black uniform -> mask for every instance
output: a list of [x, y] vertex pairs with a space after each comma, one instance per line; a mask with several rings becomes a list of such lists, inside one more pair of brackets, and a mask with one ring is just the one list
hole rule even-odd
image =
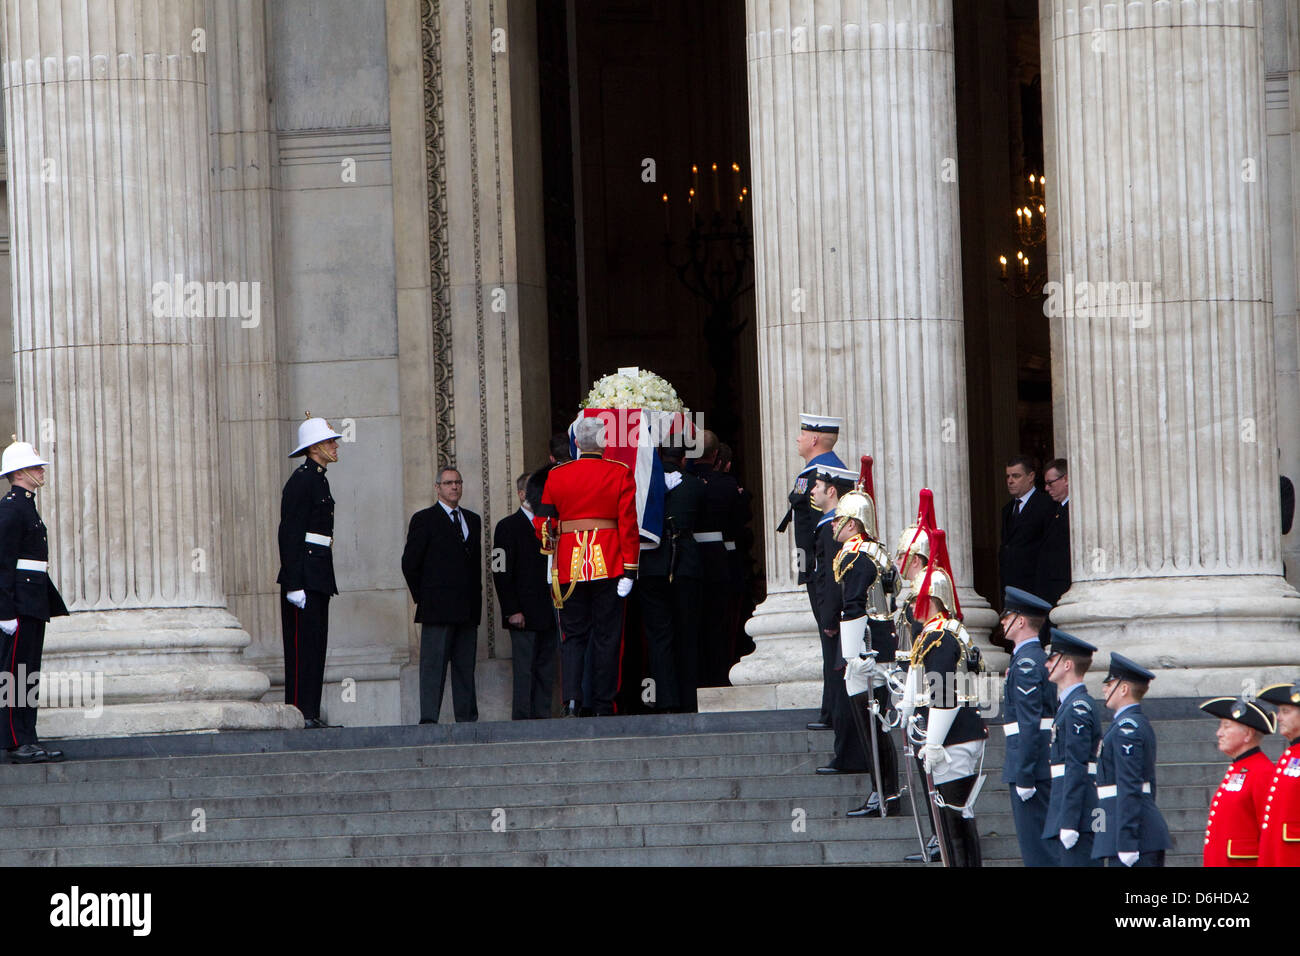
[[[281, 587], [282, 630], [285, 664], [285, 702], [299, 708], [306, 720], [320, 719], [320, 705], [327, 647], [329, 598], [338, 593], [332, 559], [332, 545], [306, 541], [309, 534], [332, 539], [334, 527], [334, 500], [331, 496], [325, 467], [308, 457], [290, 476], [283, 489], [278, 537], [281, 567], [277, 580]], [[306, 606], [301, 610], [287, 600], [287, 594], [298, 590], [306, 591]]]
[[637, 590], [641, 602], [649, 659], [649, 673], [655, 684], [654, 709], [696, 712], [699, 675], [699, 640], [704, 568], [694, 535], [703, 505], [706, 484], [691, 474], [683, 474], [681, 484], [666, 493], [664, 531], [660, 547], [642, 552], [639, 565]]
[[[1011, 809], [1023, 863], [1027, 866], [1055, 867], [1059, 860], [1059, 842], [1043, 835], [1051, 796], [1052, 782], [1049, 760], [1053, 722], [1057, 707], [1056, 687], [1048, 679], [1045, 666], [1046, 654], [1037, 637], [1021, 643], [1015, 650], [1005, 679], [1002, 712], [1005, 718], [1006, 748], [1002, 779], [1008, 786]], [[1016, 787], [1036, 790], [1029, 800], [1021, 801]]]
[[834, 758], [829, 765], [842, 772], [857, 773], [867, 772], [871, 765], [865, 742], [857, 731], [850, 709], [854, 705], [847, 696], [844, 679], [844, 662], [841, 654], [839, 628], [843, 606], [843, 589], [834, 574], [834, 560], [841, 547], [834, 537], [834, 511], [821, 518], [815, 529], [814, 547], [816, 558], [814, 570], [815, 590], [817, 597], [816, 615], [823, 648], [830, 647], [833, 655], [831, 666], [832, 682], [828, 688], [831, 722], [834, 733]]
[[1068, 502], [1057, 505], [1055, 513], [1048, 525], [1041, 545], [1035, 589], [1033, 593], [1055, 606], [1071, 585], [1071, 574], [1069, 540], [1069, 521]]
[[48, 558], [47, 530], [37, 511], [34, 492], [15, 486], [0, 501], [0, 620], [18, 620], [14, 635], [0, 635], [0, 666], [7, 675], [14, 697], [4, 701], [0, 714], [0, 735], [7, 749], [38, 743], [36, 732], [37, 708], [25, 706], [29, 687], [37, 685], [30, 677], [40, 671], [45, 626], [50, 618], [69, 614], [48, 572], [16, 568], [19, 560], [47, 562]]
[[[842, 707], [849, 718], [848, 708], [857, 707], [862, 718], [862, 726], [872, 729], [880, 764], [883, 792], [880, 800], [899, 794], [897, 757], [892, 739], [881, 723], [871, 714], [870, 699], [874, 698], [882, 716], [891, 709], [891, 696], [887, 686], [882, 686], [850, 698], [844, 687]], [[881, 571], [866, 552], [854, 550], [847, 545], [841, 550], [838, 587], [842, 595], [840, 622], [866, 618], [872, 609], [867, 598]], [[869, 650], [880, 650], [877, 659], [882, 662], [893, 658], [892, 647], [877, 647], [873, 634], [873, 628], [869, 626], [866, 635]], [[842, 722], [837, 715], [834, 723], [837, 743], [841, 733], [840, 726]], [[863, 741], [865, 758], [871, 759]]]
[[742, 502], [739, 485], [732, 475], [705, 466], [697, 469], [697, 474], [704, 484], [700, 512], [695, 529], [704, 585], [710, 599], [703, 602], [699, 639], [699, 686], [729, 686], [730, 657], [732, 642], [729, 626], [731, 615], [729, 598], [734, 578], [733, 560], [724, 543], [736, 540], [741, 530]]

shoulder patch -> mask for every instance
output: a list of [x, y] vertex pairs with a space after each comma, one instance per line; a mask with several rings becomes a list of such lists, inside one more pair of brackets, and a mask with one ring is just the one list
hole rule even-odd
[[1072, 703], [1072, 708], [1076, 713], [1083, 714], [1091, 713], [1091, 707], [1088, 701], [1086, 700], [1077, 700]]
[[1035, 663], [1031, 658], [1023, 657], [1017, 661], [1017, 669], [1023, 673], [1032, 673], [1035, 669]]

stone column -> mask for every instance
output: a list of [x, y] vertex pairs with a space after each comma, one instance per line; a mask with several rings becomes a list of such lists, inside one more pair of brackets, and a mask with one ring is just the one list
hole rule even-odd
[[747, 626], [757, 650], [731, 670], [732, 689], [700, 695], [702, 708], [813, 707], [820, 695], [821, 662], [815, 624], [792, 567], [793, 536], [775, 534], [794, 475], [802, 466], [794, 452], [800, 410], [846, 418], [837, 451], [852, 466], [863, 453], [874, 456], [880, 525], [890, 547], [915, 514], [918, 490], [934, 489], [938, 520], [946, 530], [968, 627], [986, 636], [996, 618], [972, 588], [969, 488], [959, 234], [951, 0], [850, 0], [832, 5], [803, 0], [747, 0], [747, 17], [757, 316], [764, 444], [764, 490], [768, 597]]
[[269, 687], [266, 676], [240, 659], [249, 637], [226, 609], [217, 486], [223, 449], [217, 429], [215, 335], [231, 300], [214, 300], [201, 285], [194, 316], [182, 299], [196, 287], [173, 285], [213, 281], [203, 0], [6, 0], [0, 8], [15, 270], [14, 318], [19, 427], [53, 462], [40, 505], [50, 531], [52, 572], [74, 615], [51, 624], [43, 669], [102, 674], [104, 710], [96, 720], [72, 710], [43, 710], [42, 734], [53, 736], [300, 726], [301, 716], [292, 707], [257, 702]]
[[1052, 282], [1045, 309], [1060, 321], [1071, 474], [1072, 587], [1054, 616], [1060, 625], [1108, 650], [1120, 650], [1157, 671], [1162, 695], [1234, 694], [1293, 673], [1300, 650], [1300, 596], [1281, 579], [1274, 347], [1264, 129], [1261, 2], [1194, 0], [1177, 4], [1140, 0], [1121, 5], [1095, 0], [1041, 0], [1045, 95], [1055, 139], [1048, 155], [1049, 215], [1055, 217]]

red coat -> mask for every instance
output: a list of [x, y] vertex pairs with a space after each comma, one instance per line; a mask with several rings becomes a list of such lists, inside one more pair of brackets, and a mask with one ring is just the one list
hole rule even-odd
[[[591, 581], [618, 577], [629, 571], [634, 577], [639, 563], [640, 543], [636, 509], [636, 485], [631, 471], [623, 463], [594, 456], [584, 457], [557, 466], [548, 473], [541, 504], [535, 513], [534, 524], [540, 538], [546, 520], [556, 521], [561, 529], [553, 560], [560, 584]], [[617, 526], [578, 532], [563, 530], [565, 522], [601, 518]]]
[[1213, 798], [1208, 817], [1203, 852], [1203, 862], [1205, 867], [1255, 866], [1259, 855], [1260, 827], [1264, 816], [1273, 769], [1272, 761], [1257, 747], [1233, 760]]
[[1285, 750], [1276, 764], [1267, 797], [1264, 821], [1261, 831], [1259, 866], [1288, 867], [1300, 867], [1300, 740], [1296, 740]]

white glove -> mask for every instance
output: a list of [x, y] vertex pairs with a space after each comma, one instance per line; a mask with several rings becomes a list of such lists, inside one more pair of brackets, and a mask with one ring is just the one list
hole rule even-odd
[[1079, 838], [1079, 831], [1071, 829], [1062, 829], [1059, 833], [1059, 838], [1064, 848], [1068, 850], [1073, 848], [1076, 844]]
[[633, 585], [633, 580], [626, 577], [621, 577], [617, 584], [617, 595], [621, 598], [626, 598], [631, 592]]
[[667, 491], [671, 491], [681, 484], [684, 475], [679, 471], [675, 472], [668, 472], [664, 474], [665, 483]]
[[15, 619], [0, 621], [0, 629], [7, 635], [11, 636], [16, 632], [18, 625], [18, 621], [15, 617]]
[[1026, 802], [1032, 798], [1036, 792], [1036, 787], [1023, 788], [1016, 785], [1016, 792], [1022, 802]]
[[305, 609], [306, 599], [305, 590], [298, 590], [287, 593], [286, 598], [293, 605], [300, 609]]
[[1139, 851], [1124, 852], [1118, 852], [1119, 860], [1126, 866], [1131, 867], [1136, 864], [1140, 855]]
[[950, 761], [943, 746], [937, 743], [926, 742], [921, 755], [927, 772], [934, 774], [940, 772]]

